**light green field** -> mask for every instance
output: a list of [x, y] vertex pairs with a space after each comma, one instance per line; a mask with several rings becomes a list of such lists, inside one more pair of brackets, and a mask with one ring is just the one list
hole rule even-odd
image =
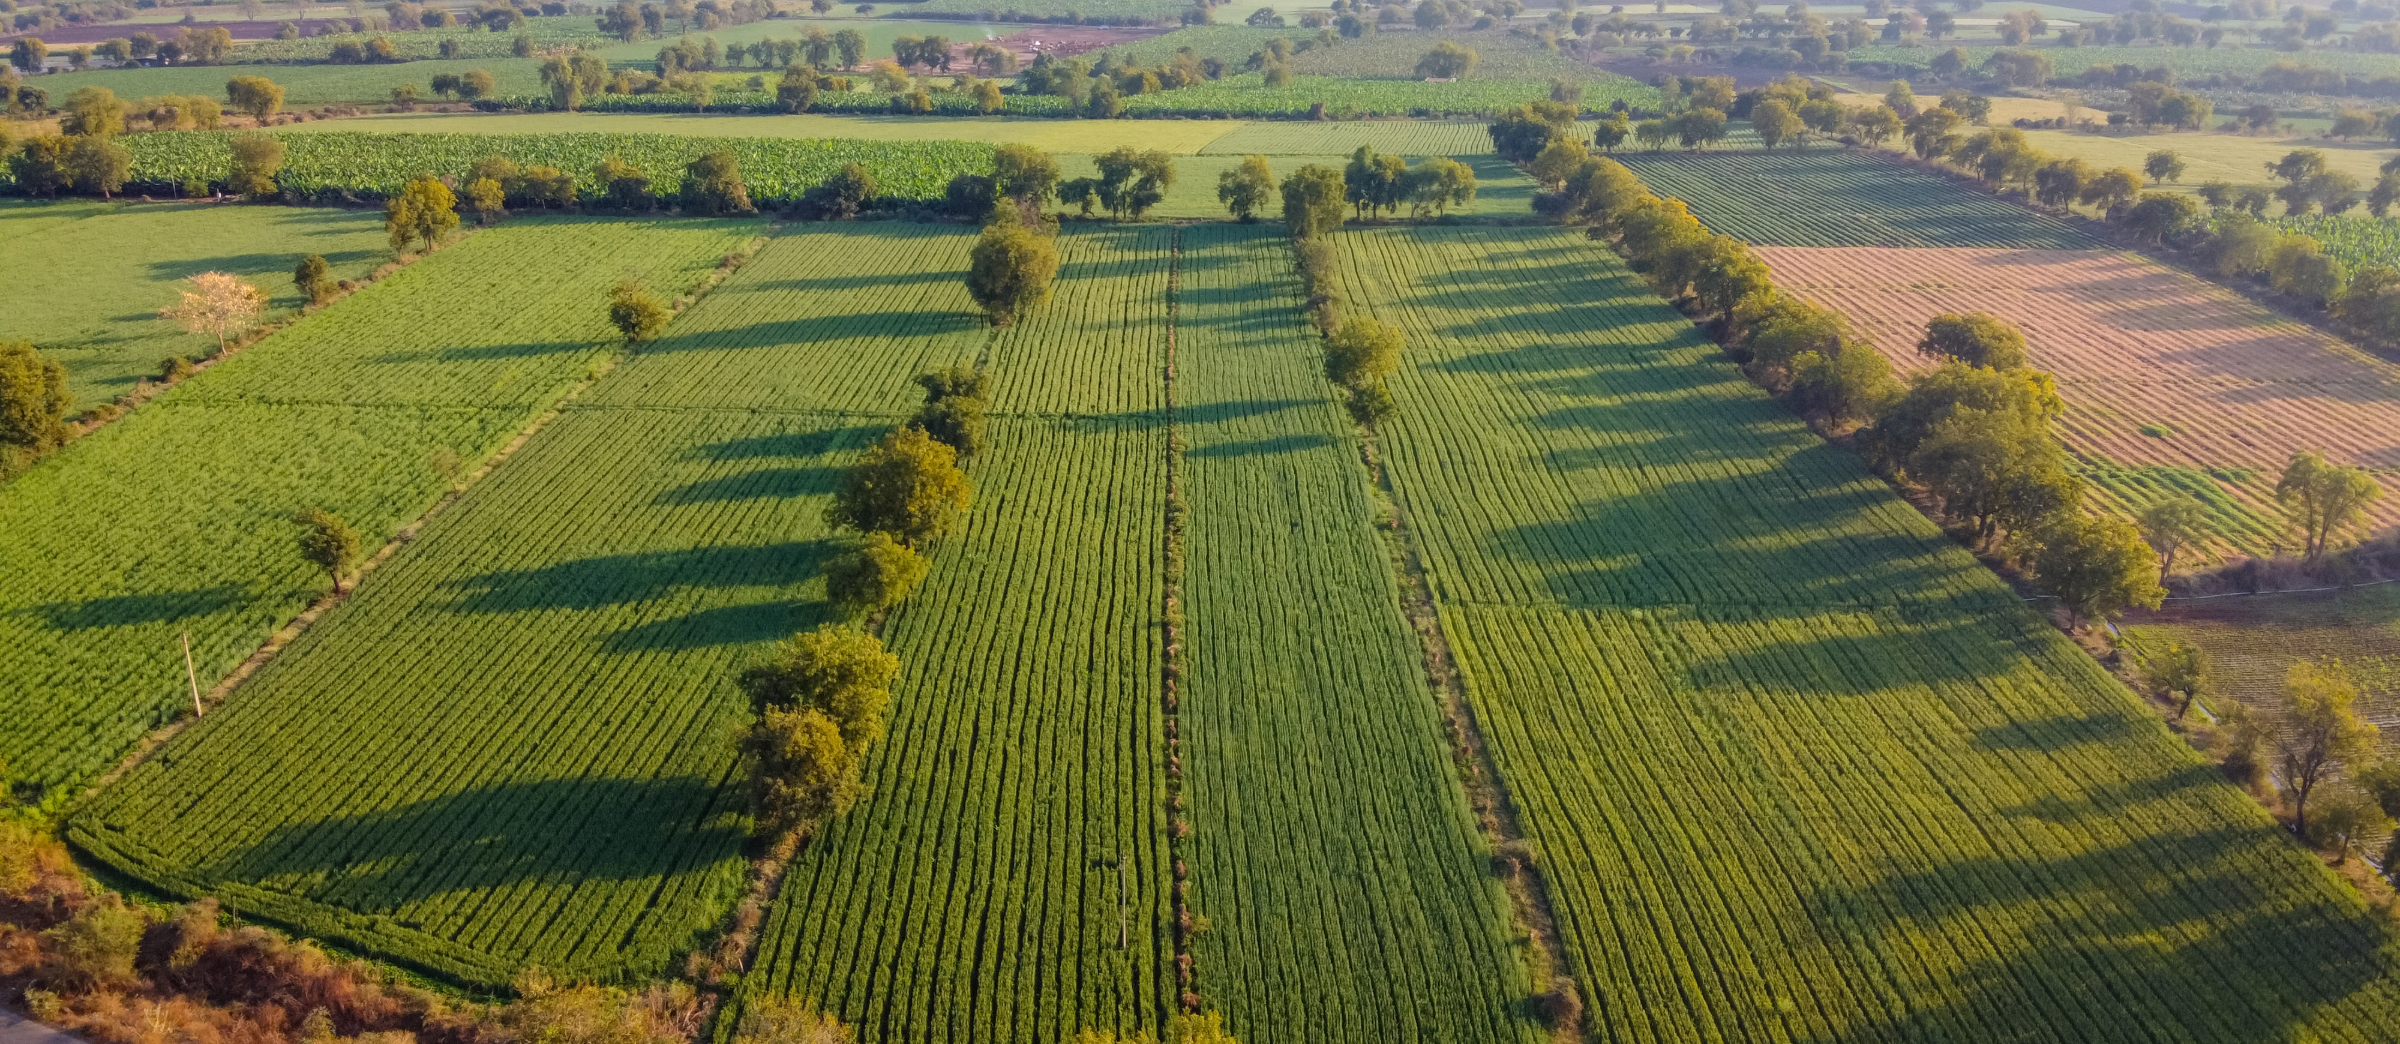
[[1096, 125], [1088, 121], [986, 117], [939, 117], [753, 114], [541, 113], [537, 114], [401, 113], [295, 125], [293, 131], [365, 131], [407, 133], [513, 134], [567, 132], [636, 133], [731, 137], [832, 138], [905, 141], [944, 140], [1031, 144], [1052, 152], [1091, 152], [1121, 145], [1186, 154], [1199, 153], [1222, 137], [1245, 126], [1241, 121], [1143, 120]]
[[1198, 150], [1204, 155], [1235, 155], [1302, 156], [1347, 155], [1363, 144], [1381, 152], [1415, 155], [1445, 155], [1455, 157], [1491, 154], [1493, 148], [1487, 122], [1419, 120], [1297, 121], [1258, 121], [1242, 124]]
[[318, 253], [333, 264], [335, 279], [360, 278], [391, 257], [380, 213], [370, 211], [197, 204], [135, 204], [74, 200], [51, 203], [0, 199], [0, 284], [8, 287], [8, 305], [0, 308], [0, 339], [26, 339], [66, 365], [78, 409], [96, 406], [131, 391], [140, 378], [157, 375], [164, 358], [180, 355], [196, 359], [216, 348], [213, 338], [194, 336], [155, 315], [178, 300], [184, 277], [218, 270], [242, 276], [271, 295], [270, 319], [304, 303], [290, 276], [300, 259]]
[[2171, 150], [2181, 154], [2187, 169], [2180, 181], [2157, 186], [2172, 191], [2192, 191], [2205, 182], [2220, 180], [2237, 185], [2279, 185], [2264, 167], [2298, 148], [2323, 151], [2331, 169], [2352, 175], [2363, 190], [2376, 182], [2382, 164], [2400, 154], [2387, 143], [2309, 139], [2256, 138], [2204, 132], [2117, 136], [2053, 130], [2025, 131], [2029, 144], [2058, 157], [2079, 157], [2102, 169], [2123, 166], [2139, 171], [2149, 151]]
[[1351, 231], [1338, 236], [1351, 311], [1400, 324], [1409, 340], [1381, 445], [1425, 558], [1482, 727], [1529, 832], [1597, 1036], [1622, 1041], [2128, 1041], [2384, 1040], [2400, 1034], [2400, 963], [2390, 927], [2092, 661], [1846, 452], [1825, 443], [1755, 387], [1607, 250], [1559, 228], [1476, 228]]
[[[1244, 157], [1236, 155], [1200, 155], [1176, 159], [1177, 180], [1162, 203], [1151, 211], [1149, 217], [1167, 219], [1225, 219], [1230, 216], [1216, 195], [1219, 175], [1240, 165]], [[1531, 217], [1531, 198], [1538, 186], [1520, 170], [1491, 156], [1465, 155], [1460, 159], [1476, 171], [1479, 191], [1475, 203], [1449, 209], [1449, 213], [1468, 217], [1507, 218]], [[1313, 163], [1341, 169], [1349, 162], [1349, 155], [1270, 156], [1270, 166], [1278, 182], [1303, 165]], [[1089, 155], [1060, 155], [1062, 175], [1069, 178], [1097, 175], [1097, 169]], [[1260, 217], [1271, 220], [1280, 215], [1280, 201], [1270, 200]], [[1424, 157], [1410, 157], [1412, 166]]]
[[678, 34], [673, 19], [668, 20], [665, 37], [625, 43], [616, 41], [598, 52], [614, 67], [633, 66], [654, 69], [658, 50], [687, 36], [696, 44], [713, 35], [721, 45], [752, 43], [762, 39], [797, 40], [804, 36], [807, 28], [814, 27], [830, 35], [844, 29], [858, 29], [868, 40], [862, 61], [892, 58], [891, 46], [895, 37], [939, 35], [958, 43], [986, 37], [983, 28], [972, 23], [906, 20], [885, 18], [809, 19], [771, 19], [699, 32], [696, 25], [689, 34]]
[[0, 656], [0, 753], [19, 780], [46, 786], [73, 785], [110, 766], [150, 730], [190, 710], [178, 635], [189, 633], [200, 685], [211, 686], [330, 586], [326, 576], [299, 557], [294, 513], [318, 505], [348, 520], [371, 550], [433, 503], [446, 486], [433, 457], [445, 449], [470, 466], [490, 455], [615, 351], [621, 342], [602, 308], [607, 288], [631, 271], [671, 294], [691, 284], [763, 227], [759, 222], [531, 220], [485, 230], [313, 315], [59, 451], [0, 489]]

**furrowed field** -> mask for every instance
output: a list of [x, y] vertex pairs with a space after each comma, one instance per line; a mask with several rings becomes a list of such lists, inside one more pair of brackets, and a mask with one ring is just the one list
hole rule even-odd
[[1341, 235], [1352, 309], [1402, 324], [1411, 339], [1387, 441], [1396, 487], [1418, 528], [1477, 711], [1540, 854], [1572, 963], [1602, 1034], [1613, 1040], [2374, 1040], [2400, 1032], [2388, 938], [2355, 895], [2278, 836], [2268, 818], [1909, 506], [1755, 390], [1608, 253], [1558, 229], [1382, 230]]
[[1178, 465], [1187, 506], [1185, 604], [1189, 626], [1181, 713], [1192, 811], [1192, 905], [1213, 924], [1195, 943], [1203, 994], [1248, 1044], [1387, 1040], [1528, 1041], [1538, 1035], [1515, 1003], [1531, 992], [1508, 932], [1508, 900], [1491, 874], [1453, 769], [1417, 643], [1403, 619], [1351, 422], [1328, 398], [1280, 227], [1215, 225], [1185, 231], [1180, 259], [1176, 420], [1188, 446]]
[[[569, 132], [682, 135], [715, 138], [855, 139], [865, 141], [1027, 143], [1051, 152], [1089, 151], [1099, 144], [1092, 125], [1087, 121], [1004, 117], [791, 114], [647, 113], [444, 113], [420, 112], [298, 124], [279, 129], [281, 133], [377, 133], [527, 135]], [[1219, 151], [1208, 147], [1224, 135], [1254, 126], [1240, 121], [1169, 121], [1121, 121], [1106, 128], [1106, 143], [1185, 154]], [[1488, 135], [1475, 123], [1484, 151], [1489, 152]]]
[[327, 257], [337, 278], [361, 278], [390, 255], [380, 216], [360, 211], [242, 208], [207, 205], [139, 207], [80, 200], [45, 203], [11, 200], [0, 203], [0, 284], [9, 287], [9, 305], [0, 311], [0, 338], [29, 339], [66, 366], [78, 409], [98, 405], [133, 390], [139, 379], [159, 376], [161, 362], [171, 356], [197, 357], [216, 348], [213, 338], [192, 335], [155, 317], [157, 310], [177, 302], [182, 278], [205, 271], [226, 271], [242, 276], [270, 293], [274, 313], [298, 308], [304, 301], [290, 278], [296, 262], [312, 253]]
[[745, 990], [811, 998], [877, 1041], [1062, 1040], [1084, 1027], [1156, 1027], [1172, 1009], [1163, 669], [1164, 354], [1170, 228], [1152, 227], [1067, 234], [1051, 303], [992, 342], [993, 416], [987, 447], [968, 468], [977, 499], [963, 527], [936, 550], [931, 577], [886, 623], [885, 642], [904, 662], [885, 741], [869, 759], [867, 798], [811, 842], [787, 876]]
[[1794, 246], [1996, 247], [2028, 249], [2091, 249], [2102, 245], [2060, 221], [1952, 185], [1938, 176], [1838, 150], [1792, 153], [1622, 153], [1617, 157], [1660, 194], [1685, 199], [1694, 214], [1719, 232], [1755, 243]]
[[[992, 146], [975, 142], [703, 137], [653, 134], [569, 133], [512, 135], [285, 132], [277, 135], [287, 147], [286, 165], [277, 180], [284, 190], [306, 196], [349, 192], [388, 195], [420, 173], [456, 177], [468, 173], [479, 159], [499, 154], [523, 164], [549, 164], [573, 175], [584, 196], [600, 190], [591, 171], [602, 158], [614, 155], [648, 174], [653, 192], [671, 194], [679, 189], [686, 164], [713, 150], [733, 152], [754, 200], [790, 200], [854, 160], [870, 170], [883, 194], [905, 198], [938, 198], [954, 174], [990, 170]], [[134, 181], [183, 183], [187, 179], [222, 180], [231, 163], [229, 135], [223, 132], [164, 132], [124, 138], [134, 157]]]
[[270, 338], [53, 456], [0, 489], [0, 574], [12, 578], [0, 591], [0, 714], [23, 726], [0, 730], [0, 753], [20, 780], [53, 787], [83, 780], [114, 762], [145, 733], [189, 707], [177, 636], [188, 631], [202, 686], [213, 684], [328, 587], [298, 553], [294, 512], [319, 505], [350, 521], [372, 548], [432, 504], [447, 486], [435, 458], [445, 450], [472, 468], [613, 353], [618, 342], [600, 304], [608, 286], [632, 268], [669, 293], [690, 284], [759, 230], [756, 222], [647, 223], [565, 219], [523, 222], [477, 234]]
[[744, 879], [745, 808], [730, 742], [748, 710], [732, 679], [769, 643], [823, 619], [819, 563], [843, 547], [821, 517], [840, 470], [914, 399], [908, 375], [975, 355], [983, 341], [953, 280], [918, 284], [894, 313], [887, 280], [963, 264], [964, 237], [919, 225], [787, 236], [574, 406], [240, 692], [242, 696], [113, 788], [75, 827], [76, 842], [130, 874], [172, 892], [230, 896], [241, 908], [471, 983], [499, 986], [528, 963], [578, 977], [654, 976], [721, 919]]

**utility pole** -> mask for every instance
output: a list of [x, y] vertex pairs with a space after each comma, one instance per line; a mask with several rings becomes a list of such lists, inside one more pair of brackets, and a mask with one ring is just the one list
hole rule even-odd
[[190, 650], [188, 632], [183, 632], [182, 637], [182, 650], [187, 670], [187, 679], [194, 706], [196, 719], [204, 714], [200, 691], [197, 686], [196, 675]]

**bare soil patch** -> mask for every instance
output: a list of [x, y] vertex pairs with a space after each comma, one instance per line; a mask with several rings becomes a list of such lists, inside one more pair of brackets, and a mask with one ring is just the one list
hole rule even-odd
[[[1021, 62], [1030, 62], [1037, 54], [1047, 53], [1055, 57], [1068, 57], [1139, 41], [1160, 35], [1167, 30], [1154, 28], [1112, 28], [1057, 25], [1045, 25], [1002, 36], [990, 41], [1015, 53]], [[972, 46], [975, 41], [962, 41], [962, 47]]]

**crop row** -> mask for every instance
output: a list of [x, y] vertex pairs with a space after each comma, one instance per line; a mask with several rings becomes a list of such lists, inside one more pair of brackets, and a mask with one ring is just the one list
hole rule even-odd
[[2353, 273], [2370, 266], [2400, 268], [2400, 217], [2375, 218], [2355, 211], [2348, 215], [2335, 217], [2319, 214], [2268, 219], [2270, 224], [2282, 231], [2299, 233], [2315, 239], [2325, 252], [2339, 260]]
[[18, 778], [47, 785], [71, 784], [105, 768], [142, 736], [189, 705], [177, 636], [189, 632], [201, 685], [209, 686], [327, 588], [326, 578], [299, 558], [291, 515], [313, 505], [343, 516], [374, 546], [433, 502], [446, 484], [435, 459], [443, 450], [470, 465], [490, 453], [581, 376], [615, 338], [601, 307], [605, 289], [631, 264], [646, 267], [661, 287], [683, 286], [758, 229], [756, 223], [533, 222], [480, 233], [308, 318], [182, 385], [119, 423], [86, 436], [0, 489], [0, 575], [0, 710], [0, 752]]
[[1417, 522], [1479, 719], [1528, 829], [1596, 1030], [1627, 1041], [1985, 1039], [1996, 1024], [2037, 1040], [2378, 1040], [2393, 1033], [2391, 955], [2354, 894], [2282, 840], [2254, 803], [2216, 778], [2111, 679], [1846, 454], [1812, 437], [1718, 359], [1611, 254], [1547, 230], [1422, 229], [1344, 235], [1352, 305], [1408, 328], [1411, 358], [1395, 382], [1400, 421], [1384, 429], [1394, 484]]
[[1762, 246], [2002, 247], [2034, 249], [2097, 249], [2104, 245], [2061, 221], [1951, 184], [1938, 176], [1859, 156], [1847, 150], [1774, 153], [1629, 153], [1619, 158], [1657, 193], [1685, 200], [1694, 215], [1718, 232]]
[[1450, 758], [1418, 646], [1403, 617], [1350, 420], [1328, 397], [1312, 332], [1303, 324], [1289, 248], [1276, 226], [1211, 225], [1185, 229], [1179, 263], [1176, 417], [1187, 447], [1178, 465], [1186, 505], [1185, 646], [1181, 717], [1192, 818], [1192, 906], [1213, 925], [1194, 942], [1202, 994], [1243, 1042], [1438, 1040], [1527, 1041], [1535, 1035], [1516, 1003], [1531, 991], [1509, 937], [1509, 901], [1491, 874]]
[[[839, 139], [722, 138], [653, 134], [569, 133], [493, 135], [465, 134], [387, 134], [367, 132], [279, 133], [287, 157], [278, 181], [286, 191], [306, 196], [352, 194], [387, 196], [416, 175], [463, 176], [481, 159], [499, 154], [522, 164], [549, 164], [575, 176], [580, 192], [589, 195], [600, 190], [592, 171], [603, 157], [615, 156], [645, 172], [655, 193], [670, 194], [679, 189], [686, 165], [706, 153], [723, 150], [734, 153], [753, 199], [767, 201], [791, 199], [855, 161], [876, 178], [881, 194], [905, 198], [939, 198], [953, 175], [990, 170], [991, 144], [949, 141], [900, 142]], [[222, 132], [171, 132], [128, 136], [135, 182], [220, 181], [231, 167], [229, 136]]]

